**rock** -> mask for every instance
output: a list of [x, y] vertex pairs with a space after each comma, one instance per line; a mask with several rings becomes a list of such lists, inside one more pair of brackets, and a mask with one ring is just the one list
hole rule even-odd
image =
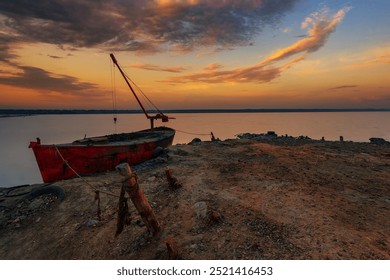
[[97, 225], [98, 223], [98, 221], [93, 219], [87, 219], [84, 223], [85, 226], [89, 227], [93, 227]]
[[190, 145], [197, 144], [202, 142], [202, 140], [198, 138], [194, 138], [191, 142], [189, 142]]
[[374, 137], [369, 139], [370, 141], [370, 143], [378, 145], [383, 145], [390, 144], [390, 142], [387, 141], [382, 138], [377, 138]]
[[196, 203], [195, 203], [193, 207], [195, 213], [195, 217], [198, 219], [206, 219], [207, 217], [208, 210], [207, 203], [203, 201], [201, 201]]
[[208, 214], [208, 225], [211, 225], [219, 223], [223, 221], [223, 217], [222, 214], [216, 211], [210, 211]]
[[43, 199], [39, 198], [35, 199], [28, 205], [29, 210], [30, 209], [31, 210], [36, 210], [40, 208], [44, 203]]
[[145, 223], [141, 220], [137, 220], [136, 223], [136, 225], [140, 227], [144, 227], [145, 225]]
[[267, 136], [277, 137], [277, 133], [276, 135], [275, 131], [268, 131], [267, 134]]
[[190, 154], [186, 151], [181, 149], [175, 149], [177, 150], [173, 150], [173, 153], [176, 155], [183, 156], [187, 156]]

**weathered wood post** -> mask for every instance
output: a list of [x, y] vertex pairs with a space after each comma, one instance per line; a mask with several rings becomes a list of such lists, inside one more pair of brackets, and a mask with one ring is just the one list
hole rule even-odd
[[122, 182], [124, 188], [129, 195], [136, 209], [150, 232], [155, 236], [161, 229], [160, 225], [156, 218], [154, 213], [143, 192], [138, 183], [136, 174], [132, 172], [130, 167], [127, 163], [123, 163], [116, 166], [116, 170], [123, 176], [125, 177]]

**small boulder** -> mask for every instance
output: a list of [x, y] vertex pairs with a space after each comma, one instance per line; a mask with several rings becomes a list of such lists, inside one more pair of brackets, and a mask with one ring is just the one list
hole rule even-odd
[[193, 206], [194, 211], [195, 215], [196, 218], [201, 220], [205, 220], [207, 217], [208, 210], [207, 203], [205, 201], [202, 201], [195, 203]]
[[370, 141], [370, 143], [378, 145], [383, 145], [390, 144], [390, 142], [389, 142], [382, 138], [377, 138], [374, 137], [369, 139]]
[[191, 144], [197, 144], [202, 142], [202, 140], [198, 138], [194, 138], [191, 142], [188, 143]]
[[98, 223], [98, 221], [93, 219], [87, 219], [84, 223], [85, 226], [90, 227], [95, 227]]

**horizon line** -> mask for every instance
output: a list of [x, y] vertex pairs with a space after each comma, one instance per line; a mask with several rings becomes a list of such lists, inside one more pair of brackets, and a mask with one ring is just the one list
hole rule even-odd
[[[165, 113], [178, 113], [176, 114], [185, 113], [278, 113], [301, 112], [390, 112], [390, 108], [384, 108], [380, 109], [376, 108], [337, 108], [339, 109], [331, 108], [290, 108], [260, 109], [262, 108], [250, 109], [245, 109], [171, 109], [161, 110]], [[123, 109], [119, 110], [105, 109], [0, 109], [0, 114], [7, 115], [31, 115], [48, 114], [46, 115], [55, 114], [128, 114], [143, 114], [143, 111], [138, 109]], [[159, 113], [155, 110], [151, 110], [147, 113]]]

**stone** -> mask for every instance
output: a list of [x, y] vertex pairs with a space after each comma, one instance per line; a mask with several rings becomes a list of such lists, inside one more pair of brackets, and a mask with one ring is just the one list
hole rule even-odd
[[383, 145], [390, 144], [390, 142], [389, 142], [382, 138], [377, 138], [374, 137], [369, 139], [371, 141], [369, 142], [377, 145]]
[[189, 144], [195, 144], [203, 142], [202, 141], [202, 140], [198, 138], [194, 138]]
[[43, 199], [39, 198], [35, 199], [28, 205], [29, 210], [30, 209], [31, 210], [36, 210], [40, 208], [44, 203]]
[[203, 201], [202, 201], [195, 203], [193, 207], [196, 219], [206, 219], [207, 217], [207, 209], [208, 211], [207, 203]]
[[97, 225], [98, 223], [98, 221], [93, 219], [87, 219], [84, 223], [85, 226], [89, 227], [93, 227]]

